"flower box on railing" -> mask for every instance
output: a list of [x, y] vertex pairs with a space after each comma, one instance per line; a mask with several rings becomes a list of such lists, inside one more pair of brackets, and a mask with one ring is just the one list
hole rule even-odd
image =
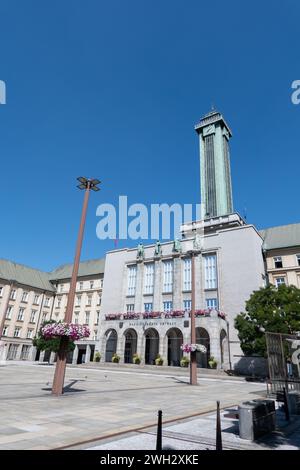
[[124, 320], [133, 319], [139, 319], [140, 317], [140, 313], [136, 313], [132, 312], [133, 313], [125, 313], [123, 314], [123, 318]]
[[183, 310], [179, 310], [175, 311], [165, 312], [165, 318], [181, 318], [185, 316], [185, 311]]
[[161, 318], [162, 314], [162, 312], [144, 312], [143, 314], [143, 318], [146, 319]]
[[120, 320], [121, 316], [121, 314], [109, 314], [105, 315], [105, 320]]

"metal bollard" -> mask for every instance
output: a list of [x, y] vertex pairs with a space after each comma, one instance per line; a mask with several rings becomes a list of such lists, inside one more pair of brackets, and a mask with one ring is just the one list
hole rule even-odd
[[162, 449], [162, 410], [158, 410], [158, 417], [157, 434], [156, 447], [156, 451], [161, 451]]
[[216, 425], [216, 450], [218, 451], [222, 451], [222, 443], [221, 426], [220, 407], [220, 401], [217, 401], [217, 406]]

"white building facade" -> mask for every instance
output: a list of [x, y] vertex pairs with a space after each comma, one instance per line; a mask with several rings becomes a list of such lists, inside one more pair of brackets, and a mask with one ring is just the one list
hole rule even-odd
[[[99, 347], [102, 361], [111, 361], [114, 352], [120, 357], [120, 362], [132, 362], [134, 354], [138, 354], [142, 363], [153, 364], [158, 354], [162, 357], [165, 365], [178, 365], [182, 356], [181, 345], [191, 342], [190, 313], [191, 305], [191, 250], [194, 250], [194, 237], [192, 230], [188, 230], [180, 241], [163, 243], [159, 249], [154, 244], [143, 248], [142, 257], [139, 249], [125, 249], [108, 252], [106, 257], [104, 287], [102, 302]], [[197, 342], [206, 346], [207, 353], [198, 353], [198, 366], [207, 368], [209, 359], [213, 357], [217, 360], [218, 368], [229, 369], [238, 361], [242, 354], [234, 324], [234, 317], [244, 310], [246, 301], [252, 292], [265, 285], [264, 263], [262, 253], [262, 239], [253, 225], [247, 225], [237, 213], [205, 220], [202, 246], [195, 251], [196, 334]]]

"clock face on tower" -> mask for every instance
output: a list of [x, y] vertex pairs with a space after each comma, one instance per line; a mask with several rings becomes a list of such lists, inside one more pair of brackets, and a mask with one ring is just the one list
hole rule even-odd
[[215, 126], [216, 125], [212, 124], [210, 125], [209, 125], [203, 129], [203, 136], [206, 136], [211, 134], [215, 132]]

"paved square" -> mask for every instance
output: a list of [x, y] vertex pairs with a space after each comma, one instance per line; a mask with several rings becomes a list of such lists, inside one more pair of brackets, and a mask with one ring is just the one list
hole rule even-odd
[[184, 371], [169, 369], [168, 373], [152, 370], [133, 369], [67, 367], [65, 384], [67, 392], [61, 397], [51, 396], [51, 388], [54, 371], [54, 366], [20, 363], [8, 364], [0, 368], [0, 396], [1, 404], [0, 449], [50, 449], [78, 445], [83, 442], [85, 448], [91, 447], [94, 440], [112, 437], [117, 433], [127, 432], [155, 425], [157, 418], [157, 410], [162, 408], [164, 422], [213, 411], [216, 406], [216, 400], [220, 400], [222, 407], [230, 407], [246, 400], [265, 396], [266, 385], [227, 378], [199, 378], [199, 386], [193, 387], [188, 384], [188, 370]]

